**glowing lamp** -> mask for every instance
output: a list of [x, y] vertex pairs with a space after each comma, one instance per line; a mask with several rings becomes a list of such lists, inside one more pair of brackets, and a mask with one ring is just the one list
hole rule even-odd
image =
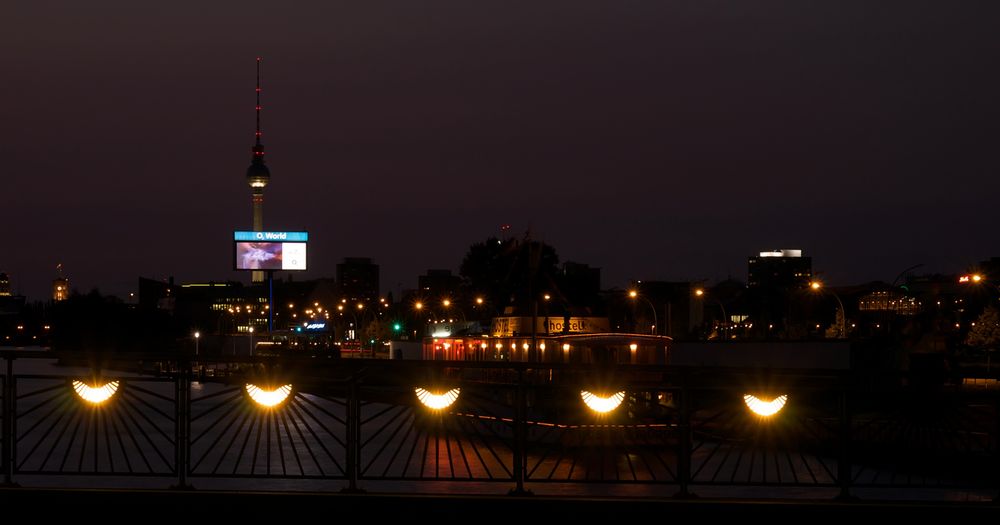
[[115, 394], [119, 387], [119, 381], [111, 381], [99, 386], [92, 386], [77, 380], [72, 380], [72, 388], [81, 399], [89, 403], [96, 405], [103, 403], [109, 399]]
[[618, 408], [624, 399], [625, 392], [621, 391], [606, 397], [597, 395], [585, 390], [581, 392], [581, 397], [585, 405], [593, 411], [601, 414], [608, 413]]
[[272, 408], [277, 406], [284, 402], [290, 394], [292, 389], [292, 385], [288, 384], [269, 390], [263, 389], [256, 385], [249, 383], [245, 385], [246, 392], [253, 401], [262, 407], [268, 408]]
[[425, 389], [419, 387], [414, 389], [418, 400], [426, 407], [433, 410], [441, 410], [449, 407], [458, 399], [460, 392], [460, 388], [454, 388], [442, 394], [435, 394]]
[[751, 394], [747, 394], [743, 396], [744, 402], [750, 411], [757, 415], [764, 417], [769, 417], [774, 415], [783, 409], [788, 399], [788, 395], [780, 395], [774, 398], [769, 401], [765, 401]]

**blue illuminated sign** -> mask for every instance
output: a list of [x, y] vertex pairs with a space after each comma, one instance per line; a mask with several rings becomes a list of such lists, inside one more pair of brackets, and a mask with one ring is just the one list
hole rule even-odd
[[234, 241], [267, 242], [304, 242], [308, 241], [308, 232], [298, 232], [250, 231], [236, 231], [234, 234]]

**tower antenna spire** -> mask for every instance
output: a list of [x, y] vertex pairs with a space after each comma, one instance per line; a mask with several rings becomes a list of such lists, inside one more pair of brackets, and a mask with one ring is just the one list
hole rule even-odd
[[261, 138], [262, 134], [261, 129], [261, 110], [262, 108], [260, 99], [261, 93], [261, 81], [262, 57], [258, 56], [256, 60], [256, 71], [257, 75], [256, 78], [256, 131], [255, 135], [256, 141], [255, 145], [259, 147], [261, 146]]
[[[268, 185], [270, 178], [270, 172], [264, 161], [264, 148], [262, 144], [261, 117], [261, 99], [262, 57], [258, 56], [256, 60], [257, 75], [256, 84], [256, 104], [255, 109], [256, 119], [255, 143], [252, 149], [252, 161], [246, 172], [246, 179], [251, 189], [253, 218], [253, 231], [263, 231], [263, 214], [264, 188]], [[257, 283], [263, 281], [263, 272], [255, 270], [252, 274], [252, 282]]]

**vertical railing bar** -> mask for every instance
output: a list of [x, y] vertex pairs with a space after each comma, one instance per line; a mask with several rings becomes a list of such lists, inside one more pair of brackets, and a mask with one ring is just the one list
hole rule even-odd
[[837, 472], [837, 479], [840, 490], [837, 499], [851, 499], [850, 489], [852, 480], [851, 471], [850, 444], [852, 427], [851, 418], [849, 392], [842, 377], [838, 386], [840, 393], [839, 444]]
[[348, 484], [341, 492], [356, 493], [364, 492], [358, 485], [359, 472], [361, 460], [360, 447], [360, 424], [361, 420], [360, 401], [358, 382], [358, 375], [354, 373], [349, 380], [347, 408], [346, 464]]
[[527, 404], [524, 380], [524, 367], [520, 365], [517, 369], [517, 385], [516, 390], [513, 450], [513, 470], [515, 486], [508, 494], [518, 496], [530, 495], [532, 493], [524, 488], [526, 472], [526, 432]]
[[690, 397], [691, 390], [688, 385], [686, 375], [682, 375], [680, 379], [680, 404], [678, 428], [678, 452], [677, 479], [679, 486], [679, 490], [675, 497], [680, 498], [689, 498], [693, 496], [690, 491], [691, 477], [691, 465], [693, 452], [691, 446]]
[[2, 394], [2, 405], [0, 409], [2, 413], [2, 435], [0, 435], [0, 453], [2, 457], [0, 461], [0, 467], [3, 471], [3, 486], [15, 486], [13, 479], [13, 469], [15, 461], [14, 454], [14, 443], [15, 429], [14, 425], [15, 409], [15, 382], [13, 376], [13, 359], [9, 356], [5, 356], [6, 363], [4, 376], [0, 378], [3, 382]]

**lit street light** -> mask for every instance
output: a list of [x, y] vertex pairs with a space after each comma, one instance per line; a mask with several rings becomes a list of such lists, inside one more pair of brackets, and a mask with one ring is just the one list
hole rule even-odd
[[656, 310], [655, 306], [645, 297], [640, 295], [637, 290], [631, 290], [627, 293], [631, 299], [643, 299], [650, 307], [652, 311], [653, 315], [653, 323], [651, 327], [651, 334], [656, 335], [656, 325], [658, 324]]
[[193, 335], [195, 340], [196, 345], [196, 349], [195, 356], [199, 355], [199, 347], [200, 333], [199, 331], [195, 331]]
[[[729, 318], [722, 302], [718, 298], [713, 298], [712, 301], [718, 305], [722, 314], [722, 340], [728, 340], [728, 330]], [[694, 295], [699, 298], [703, 298], [706, 294], [705, 290], [701, 288], [697, 288], [694, 292]]]
[[[839, 309], [841, 315], [837, 321], [838, 327], [838, 333], [837, 338], [842, 339], [846, 337], [846, 329], [845, 325], [846, 321], [846, 311], [842, 302], [838, 295], [831, 290], [829, 290], [830, 294], [836, 299]], [[818, 292], [824, 289], [823, 284], [819, 281], [810, 281], [810, 287], [811, 289]]]

